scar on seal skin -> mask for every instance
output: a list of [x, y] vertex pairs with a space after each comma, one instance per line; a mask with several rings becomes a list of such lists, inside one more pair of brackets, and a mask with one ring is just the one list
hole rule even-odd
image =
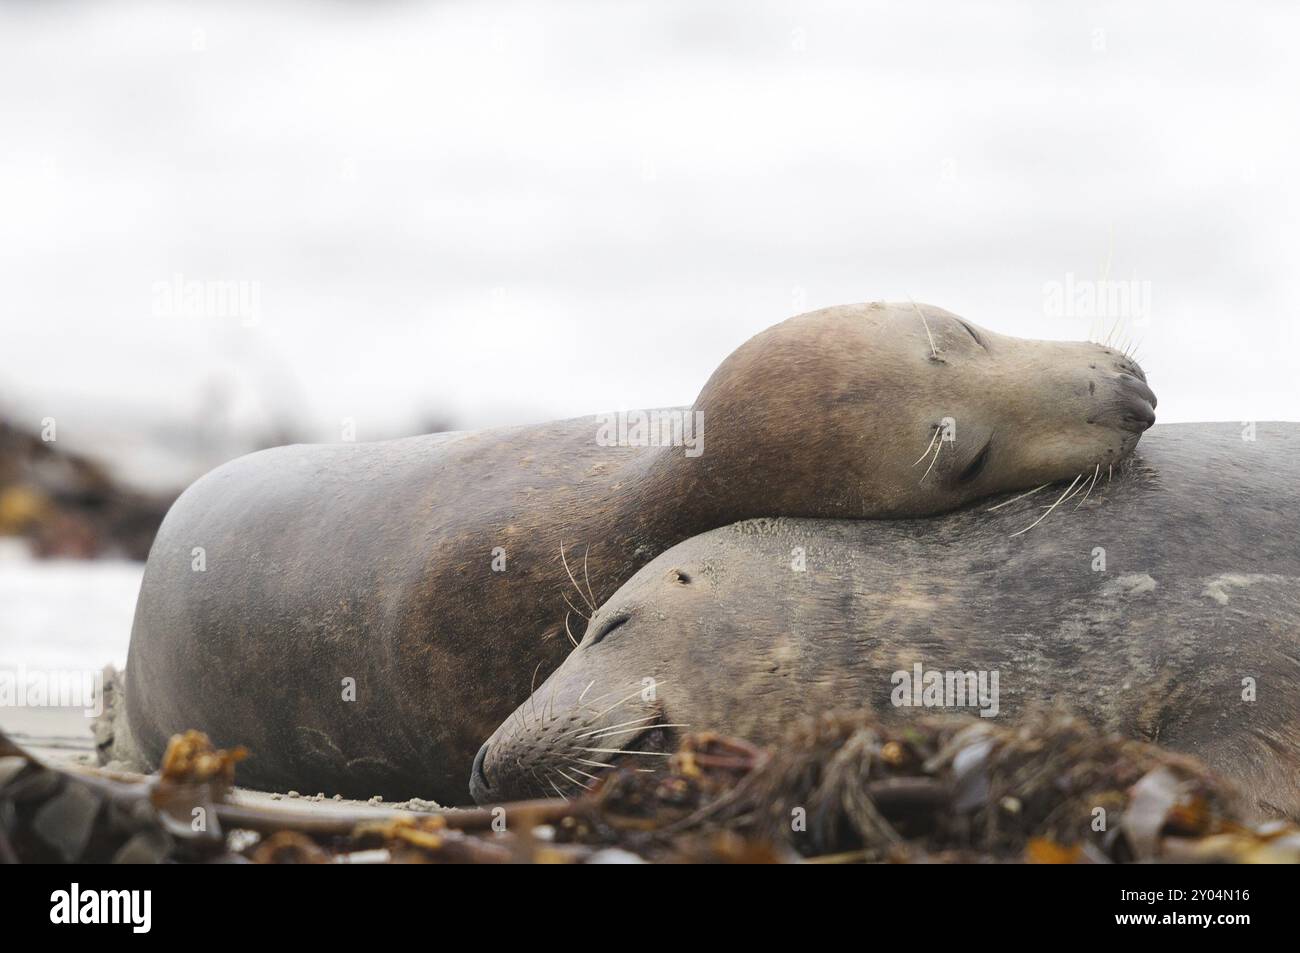
[[[998, 335], [933, 306], [909, 303], [835, 307], [795, 317], [757, 335], [721, 362], [689, 410], [703, 416], [704, 452], [692, 457], [684, 446], [601, 446], [596, 418], [382, 442], [280, 447], [232, 461], [200, 479], [172, 506], [150, 553], [135, 617], [127, 669], [124, 738], [133, 737], [140, 761], [156, 762], [172, 732], [197, 727], [220, 745], [245, 744], [252, 752], [240, 775], [249, 784], [462, 803], [471, 766], [483, 739], [564, 659], [587, 616], [648, 561], [685, 538], [752, 517], [902, 518], [941, 514], [983, 497], [1073, 478], [1094, 488], [1153, 422], [1156, 399], [1136, 362], [1114, 349], [1091, 343], [1029, 341]], [[301, 743], [305, 729], [330, 743]]]
[[[1152, 428], [1135, 457], [1079, 509], [1067, 508], [1030, 535], [1013, 535], [1036, 508], [1028, 498], [1010, 506], [987, 502], [935, 519], [872, 523], [814, 520], [754, 520], [705, 533], [675, 546], [638, 572], [595, 613], [579, 647], [499, 728], [484, 747], [471, 783], [476, 799], [487, 800], [571, 792], [615, 762], [653, 768], [684, 730], [711, 730], [765, 744], [775, 743], [795, 716], [864, 705], [893, 720], [935, 713], [934, 709], [893, 707], [891, 675], [921, 662], [927, 670], [999, 673], [999, 719], [1014, 720], [1028, 705], [1063, 701], [1098, 727], [1197, 756], [1248, 791], [1259, 814], [1300, 818], [1300, 552], [1294, 525], [1300, 474], [1300, 424], [1259, 424], [1257, 443], [1244, 445], [1236, 424], [1173, 424]], [[805, 571], [791, 569], [795, 551], [804, 553]]]

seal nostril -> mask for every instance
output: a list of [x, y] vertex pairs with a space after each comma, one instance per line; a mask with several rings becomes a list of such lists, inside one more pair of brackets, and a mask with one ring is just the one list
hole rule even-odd
[[1106, 409], [1106, 416], [1112, 425], [1135, 434], [1141, 434], [1155, 424], [1156, 395], [1144, 381], [1128, 373], [1119, 373], [1114, 379], [1117, 386], [1114, 394]]
[[486, 755], [489, 749], [489, 743], [485, 742], [478, 751], [475, 757], [471, 771], [470, 784], [471, 794], [476, 801], [481, 801], [491, 790], [491, 785], [486, 775], [484, 767]]
[[1117, 378], [1124, 389], [1144, 402], [1154, 409], [1158, 402], [1155, 394], [1145, 381], [1128, 373], [1120, 373]]
[[1149, 404], [1139, 401], [1129, 402], [1121, 419], [1121, 426], [1125, 429], [1141, 434], [1155, 424], [1156, 417], [1153, 410]]

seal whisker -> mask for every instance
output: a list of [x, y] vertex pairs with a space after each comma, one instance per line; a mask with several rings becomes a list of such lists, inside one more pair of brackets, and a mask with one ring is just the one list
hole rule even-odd
[[590, 597], [590, 601], [593, 605], [598, 603], [591, 587], [588, 571], [588, 559], [590, 548], [589, 542], [584, 549], [583, 571], [584, 575], [584, 581], [587, 587], [587, 592]]
[[[1076, 489], [1061, 501], [1062, 503], [1067, 502], [1084, 489], [1085, 484], [1081, 482], [1077, 489]], [[1084, 480], [1084, 474], [1081, 473], [1076, 476], [1076, 481]]]
[[591, 687], [596, 683], [594, 679], [590, 681], [577, 700], [576, 705], [581, 706], [584, 698]]
[[930, 474], [941, 452], [944, 441], [940, 440], [935, 448], [934, 453], [929, 466], [924, 474], [918, 484], [923, 483], [925, 478]]
[[646, 721], [651, 720], [658, 716], [656, 713], [646, 716], [614, 725], [591, 729], [589, 725], [585, 725], [565, 733], [559, 737], [563, 737], [580, 732], [584, 733], [578, 736], [583, 737], [590, 734], [595, 734], [615, 728], [620, 728], [637, 724]]
[[542, 779], [538, 774], [536, 768], [529, 767], [529, 771], [536, 782], [540, 792], [545, 792], [545, 786]]
[[534, 716], [536, 718], [535, 684], [537, 675], [543, 662], [539, 661], [534, 671], [530, 684], [530, 702], [532, 702], [532, 708]]
[[635, 699], [644, 690], [639, 688], [635, 692], [621, 699], [603, 711], [595, 714], [593, 718], [587, 723], [589, 724], [602, 717], [627, 705]]
[[1080, 503], [1076, 505], [1076, 512], [1086, 502], [1097, 482], [1100, 474], [1100, 466], [1099, 462], [1096, 466], [1092, 479], [1088, 485], [1088, 489]]
[[593, 790], [591, 785], [580, 781], [567, 774], [563, 769], [556, 767], [554, 771], [571, 783], [588, 791]]
[[932, 350], [932, 357], [937, 358], [938, 354], [937, 348], [929, 328], [928, 323], [922, 311], [916, 304], [914, 300], [909, 296], [909, 301], [916, 312], [921, 319]]
[[633, 755], [667, 757], [673, 757], [674, 753], [668, 752], [656, 752], [642, 751], [614, 748], [605, 748], [583, 747], [574, 746], [573, 750], [577, 750], [598, 753], [607, 753], [621, 755]]
[[566, 611], [564, 625], [566, 634], [574, 648], [577, 648], [579, 644], [578, 640], [573, 635], [569, 626], [570, 611]]
[[931, 441], [921, 456], [916, 460], [912, 466], [914, 467], [927, 458], [933, 449], [935, 441], [940, 436], [941, 428], [934, 424], [934, 432]]
[[565, 555], [563, 542], [561, 538], [560, 543], [560, 553], [563, 566], [570, 581], [594, 614], [597, 608], [587, 597], [578, 584], [567, 564], [567, 560]]
[[1002, 508], [1036, 493], [1051, 485], [1050, 482], [1042, 485], [987, 509], [986, 512], [991, 512]]
[[1038, 525], [1046, 519], [1066, 497], [1066, 496], [1075, 486], [1082, 477], [1078, 475], [1058, 500], [1037, 520], [1029, 526], [1015, 533], [1011, 534], [1011, 538], [1024, 534]]
[[570, 764], [570, 769], [575, 772], [594, 781], [601, 781], [600, 777], [589, 773], [577, 767], [573, 767], [574, 759], [565, 757]]
[[560, 797], [567, 802], [570, 798], [566, 795], [565, 795], [550, 777], [549, 774], [547, 780], [551, 787], [556, 793]]
[[635, 678], [629, 681], [618, 683], [615, 688], [605, 692], [593, 698], [589, 704], [583, 707], [590, 708], [604, 699], [629, 686], [635, 684], [639, 685], [641, 683]]
[[1105, 347], [1111, 347], [1116, 334], [1120, 331], [1124, 318], [1124, 314], [1120, 314], [1116, 319], [1109, 334], [1106, 336]]
[[591, 617], [589, 616], [573, 605], [573, 604], [566, 594], [562, 594], [564, 600], [571, 611], [577, 614], [585, 620], [589, 622]]
[[[689, 728], [691, 725], [684, 723], [657, 723], [650, 726], [637, 726], [628, 728], [614, 729], [609, 729], [591, 733], [591, 736], [596, 739], [602, 738], [617, 734], [644, 731], [648, 728]], [[589, 736], [583, 735], [582, 739]]]
[[[598, 718], [618, 708], [644, 691], [644, 687], [638, 686], [638, 688], [624, 698], [610, 706], [610, 707], [599, 713], [594, 717]], [[656, 686], [664, 684], [664, 682], [656, 682]]]

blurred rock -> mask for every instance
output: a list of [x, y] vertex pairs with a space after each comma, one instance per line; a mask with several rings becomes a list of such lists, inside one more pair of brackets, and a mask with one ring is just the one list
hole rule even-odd
[[117, 483], [103, 467], [84, 457], [62, 451], [55, 443], [0, 420], [0, 536], [24, 537], [32, 553], [40, 557], [84, 558], [113, 557], [144, 560], [164, 514], [179, 492], [145, 493]]

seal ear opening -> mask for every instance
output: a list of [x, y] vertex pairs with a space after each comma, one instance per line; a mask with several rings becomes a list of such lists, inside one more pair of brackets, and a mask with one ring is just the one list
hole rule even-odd
[[692, 580], [690, 575], [685, 571], [679, 568], [675, 568], [668, 571], [666, 578], [667, 582], [683, 585], [689, 585]]

